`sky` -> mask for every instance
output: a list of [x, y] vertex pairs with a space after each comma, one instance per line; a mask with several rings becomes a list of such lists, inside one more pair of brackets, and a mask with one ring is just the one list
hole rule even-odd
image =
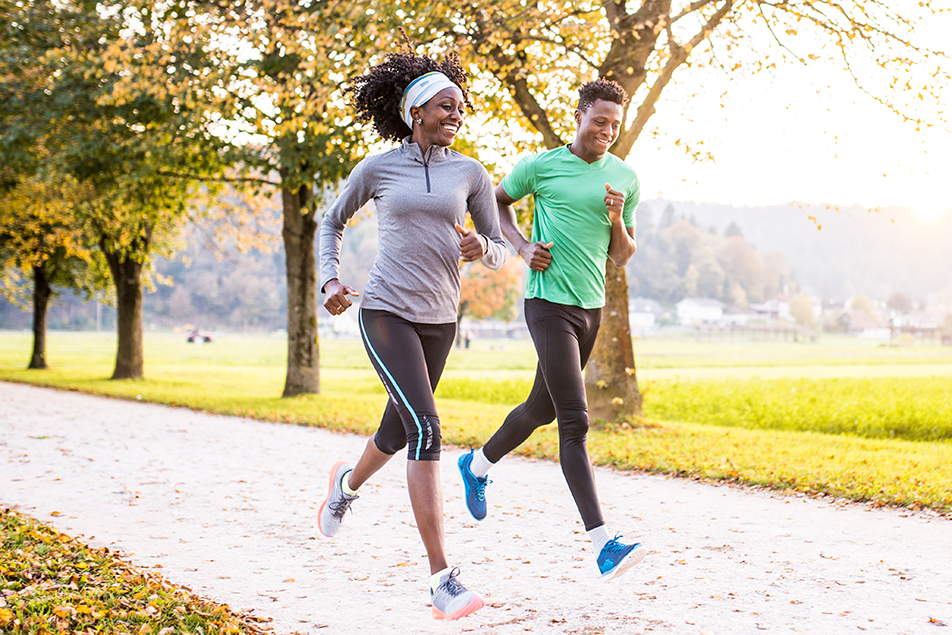
[[[665, 134], [655, 138], [643, 134], [627, 160], [638, 172], [642, 185], [642, 198], [749, 206], [761, 206], [796, 203], [876, 207], [908, 207], [923, 217], [934, 217], [952, 210], [952, 132], [938, 128], [920, 131], [861, 92], [846, 74], [827, 69], [808, 70], [799, 65], [786, 65], [770, 76], [766, 74], [710, 87], [692, 110], [672, 101], [661, 104], [650, 122]], [[675, 139], [704, 140], [703, 148], [714, 154], [714, 161], [696, 162], [674, 143]], [[717, 97], [723, 88], [727, 94], [722, 103]]]

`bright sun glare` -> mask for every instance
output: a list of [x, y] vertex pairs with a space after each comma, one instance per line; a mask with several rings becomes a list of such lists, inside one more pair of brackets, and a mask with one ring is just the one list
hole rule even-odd
[[944, 190], [937, 186], [934, 191], [928, 192], [922, 192], [911, 197], [911, 208], [919, 215], [924, 218], [937, 218], [952, 210], [952, 196], [950, 196], [947, 189]]

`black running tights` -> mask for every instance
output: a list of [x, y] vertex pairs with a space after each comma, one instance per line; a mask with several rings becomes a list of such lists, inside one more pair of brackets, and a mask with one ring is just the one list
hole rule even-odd
[[408, 447], [408, 460], [439, 460], [441, 445], [440, 423], [433, 396], [455, 338], [457, 324], [423, 324], [410, 322], [390, 312], [363, 308], [359, 312], [360, 331], [367, 352], [390, 397], [374, 440], [378, 449], [386, 454], [394, 454], [404, 447]]
[[582, 371], [593, 349], [601, 320], [601, 309], [589, 309], [552, 303], [541, 299], [526, 299], [525, 304], [526, 320], [539, 360], [533, 386], [527, 399], [510, 413], [503, 424], [484, 446], [483, 451], [488, 460], [496, 462], [527, 440], [535, 429], [548, 424], [557, 418], [560, 443], [560, 465], [587, 531], [604, 524], [597, 495], [593, 472], [586, 445], [589, 423], [586, 395]]

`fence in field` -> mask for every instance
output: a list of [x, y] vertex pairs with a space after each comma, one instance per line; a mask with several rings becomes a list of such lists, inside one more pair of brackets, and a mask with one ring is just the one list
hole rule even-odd
[[818, 335], [815, 331], [801, 327], [782, 325], [704, 325], [696, 327], [695, 334], [697, 342], [772, 341], [816, 342]]

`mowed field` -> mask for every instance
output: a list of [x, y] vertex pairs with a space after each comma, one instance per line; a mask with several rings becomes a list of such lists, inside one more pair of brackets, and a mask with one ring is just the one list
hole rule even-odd
[[[690, 335], [635, 340], [637, 374], [645, 399], [645, 418], [621, 422], [595, 422], [589, 439], [593, 461], [625, 470], [643, 470], [859, 500], [952, 512], [952, 347], [923, 345], [895, 348], [839, 336], [822, 336], [817, 343], [697, 343]], [[188, 345], [183, 334], [146, 333], [146, 379], [137, 381], [108, 381], [114, 364], [115, 334], [50, 332], [47, 356], [51, 370], [25, 371], [32, 341], [28, 333], [0, 332], [0, 379], [23, 382], [243, 416], [371, 434], [387, 399], [357, 339], [321, 340], [321, 394], [282, 400], [287, 345], [284, 336], [220, 334], [214, 344]], [[536, 360], [529, 340], [475, 340], [469, 349], [453, 350], [437, 394], [445, 444], [470, 446], [482, 443], [529, 391]], [[534, 435], [518, 452], [528, 456], [557, 459], [559, 441], [552, 425]]]

